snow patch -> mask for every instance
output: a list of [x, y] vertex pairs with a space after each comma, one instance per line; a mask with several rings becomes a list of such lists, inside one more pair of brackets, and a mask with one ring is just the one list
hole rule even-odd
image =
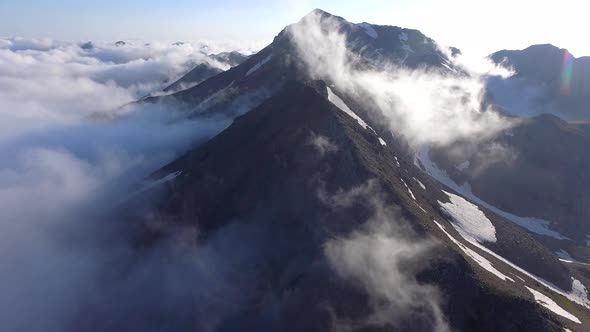
[[157, 180], [153, 181], [149, 183], [145, 186], [138, 192], [143, 192], [151, 189], [155, 187], [171, 181], [173, 180], [182, 174], [182, 171], [178, 171], [169, 174]]
[[426, 187], [421, 181], [414, 177], [413, 180], [416, 181], [423, 190], [426, 190]]
[[399, 39], [402, 43], [402, 49], [403, 49], [408, 53], [414, 53], [414, 50], [407, 44], [408, 40], [408, 36], [407, 33], [403, 32], [399, 34]]
[[178, 171], [169, 174], [159, 179], [149, 182], [141, 188], [138, 190], [132, 193], [125, 198], [120, 201], [120, 202], [116, 204], [119, 205], [130, 200], [131, 199], [139, 195], [156, 187], [171, 181], [173, 180], [182, 174], [182, 171]]
[[417, 203], [415, 201], [416, 207], [417, 205], [420, 210], [421, 210], [425, 213], [427, 213], [427, 211], [421, 206]]
[[400, 168], [401, 168], [401, 165], [397, 157], [395, 156], [394, 156], [396, 163], [397, 167]]
[[445, 203], [438, 201], [439, 204], [446, 213], [452, 217], [452, 221], [451, 224], [464, 239], [470, 242], [476, 242], [480, 243], [489, 242], [495, 243], [497, 241], [495, 228], [493, 224], [479, 208], [478, 206], [473, 204], [461, 197], [445, 191], [443, 191], [450, 199], [450, 203]]
[[571, 263], [577, 262], [576, 261], [568, 252], [563, 249], [561, 249], [557, 252], [554, 253], [559, 257], [560, 261]]
[[404, 180], [400, 178], [400, 179], [408, 191], [413, 200], [416, 201], [416, 199], [412, 191]]
[[449, 70], [453, 72], [456, 72], [456, 70], [448, 65], [449, 64], [443, 63], [441, 63], [443, 67], [444, 67]]
[[260, 62], [253, 66], [246, 74], [246, 76], [250, 76], [250, 75], [258, 70], [265, 64], [269, 62], [272, 58], [272, 54], [270, 54], [264, 59]]
[[525, 275], [534, 280], [548, 289], [567, 298], [573, 302], [577, 303], [589, 309], [590, 309], [590, 301], [588, 298], [586, 287], [578, 280], [572, 277], [572, 289], [569, 293], [564, 291], [552, 283], [525, 270], [516, 265], [515, 264], [482, 245], [477, 242], [472, 241], [468, 241], [473, 245], [503, 262], [517, 271]]
[[402, 46], [402, 50], [403, 48], [406, 52], [410, 53], [414, 53], [414, 50], [408, 45], [407, 44], [403, 44]]
[[383, 146], [387, 146], [387, 143], [380, 137], [378, 138], [381, 145]]
[[378, 34], [372, 26], [373, 25], [371, 25], [367, 23], [363, 23], [359, 25], [364, 28], [367, 35], [369, 35], [371, 38], [376, 39], [378, 38]]
[[514, 282], [514, 280], [499, 271], [495, 268], [493, 266], [491, 262], [485, 258], [455, 239], [454, 237], [447, 232], [443, 226], [434, 220], [433, 220], [436, 225], [443, 231], [446, 236], [462, 250], [466, 255], [472, 259], [477, 263], [483, 268], [496, 276], [500, 279], [506, 281], [510, 281]]
[[537, 303], [555, 313], [556, 314], [568, 319], [576, 323], [581, 324], [581, 321], [577, 317], [560, 307], [557, 303], [547, 296], [527, 286], [525, 286], [533, 295]]
[[194, 112], [197, 110], [205, 108], [212, 103], [213, 103], [221, 98], [225, 96], [226, 92], [231, 88], [232, 88], [235, 83], [235, 81], [231, 81], [230, 84], [223, 88], [217, 91], [198, 104], [196, 108], [192, 111]]
[[408, 41], [408, 37], [407, 33], [403, 32], [402, 31], [399, 35], [399, 40], [403, 42], [407, 42]]
[[343, 100], [334, 93], [330, 87], [327, 87], [328, 93], [328, 98], [330, 102], [331, 102], [341, 110], [343, 111], [353, 118], [356, 119], [361, 126], [366, 129], [369, 128], [372, 130], [372, 128], [346, 105]]
[[433, 178], [442, 184], [461, 194], [461, 195], [501, 216], [514, 223], [526, 229], [530, 232], [555, 238], [560, 240], [569, 239], [563, 235], [549, 228], [550, 222], [546, 220], [529, 217], [521, 217], [502, 210], [482, 200], [473, 194], [469, 184], [464, 184], [460, 186], [449, 177], [446, 172], [440, 169], [429, 157], [429, 147], [423, 146], [415, 157], [414, 164], [420, 168], [418, 161], [420, 162], [426, 172]]

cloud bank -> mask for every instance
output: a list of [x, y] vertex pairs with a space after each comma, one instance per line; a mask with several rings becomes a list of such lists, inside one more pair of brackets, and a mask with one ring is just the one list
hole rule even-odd
[[[139, 313], [156, 312], [165, 304], [155, 303], [154, 298], [181, 306], [186, 303], [180, 289], [167, 290], [172, 281], [188, 269], [191, 276], [204, 278], [202, 270], [185, 268], [186, 257], [165, 261], [162, 249], [141, 257], [131, 249], [124, 221], [109, 211], [127, 196], [132, 186], [191, 147], [218, 133], [231, 123], [231, 119], [192, 119], [163, 105], [124, 105], [162, 87], [168, 79], [180, 75], [196, 63], [210, 60], [189, 45], [127, 45], [119, 47], [100, 43], [86, 45], [45, 40], [0, 39], [0, 293], [0, 331], [51, 331], [82, 330], [99, 326], [118, 328], [126, 326], [144, 330], [157, 330], [157, 324], [149, 327], [150, 320], [139, 320]], [[134, 298], [136, 302], [125, 302], [121, 294]], [[110, 117], [115, 110], [120, 117]], [[215, 254], [203, 254], [204, 259]], [[135, 311], [129, 309], [141, 304]]]

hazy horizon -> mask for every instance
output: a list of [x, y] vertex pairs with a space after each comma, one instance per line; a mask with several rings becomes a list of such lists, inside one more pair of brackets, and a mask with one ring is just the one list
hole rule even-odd
[[552, 1], [523, 1], [516, 3], [503, 0], [485, 4], [459, 0], [441, 3], [430, 0], [412, 1], [405, 0], [397, 1], [370, 0], [360, 4], [352, 1], [312, 0], [299, 1], [287, 0], [272, 1], [260, 0], [247, 2], [231, 0], [215, 1], [176, 1], [164, 4], [151, 0], [146, 1], [132, 0], [121, 2], [109, 0], [96, 4], [80, 3], [71, 0], [0, 3], [0, 36], [5, 38], [48, 39], [67, 41], [94, 41], [139, 40], [143, 42], [207, 42], [225, 49], [258, 50], [268, 44], [285, 26], [297, 21], [317, 7], [355, 23], [366, 22], [382, 25], [392, 25], [419, 30], [445, 46], [454, 46], [472, 55], [484, 56], [501, 49], [522, 49], [534, 44], [552, 44], [561, 48], [567, 48], [577, 57], [590, 55], [590, 45], [576, 37], [575, 31], [588, 31], [590, 23], [582, 17], [588, 5], [578, 0], [569, 2], [567, 6], [558, 6]]

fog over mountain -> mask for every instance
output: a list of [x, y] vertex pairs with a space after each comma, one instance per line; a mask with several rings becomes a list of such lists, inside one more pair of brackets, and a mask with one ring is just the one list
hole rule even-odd
[[590, 188], [588, 147], [590, 135], [585, 57], [575, 58], [566, 50], [541, 44], [521, 51], [501, 51], [475, 61], [455, 47], [442, 45], [413, 28], [355, 23], [318, 9], [280, 31], [269, 45], [253, 54], [202, 43], [148, 43], [131, 40], [74, 42], [0, 38], [0, 248], [0, 331], [590, 331], [589, 273], [590, 255]]

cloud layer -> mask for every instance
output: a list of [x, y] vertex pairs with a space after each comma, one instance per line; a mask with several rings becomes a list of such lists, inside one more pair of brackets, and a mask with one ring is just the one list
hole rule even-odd
[[[130, 296], [137, 296], [147, 289], [174, 295], [180, 292], [167, 293], [157, 281], [141, 279], [141, 271], [148, 272], [166, 266], [157, 253], [140, 260], [134, 258], [121, 220], [108, 211], [128, 195], [129, 188], [195, 144], [216, 134], [229, 125], [232, 119], [207, 119], [193, 120], [162, 105], [125, 105], [164, 86], [169, 79], [177, 77], [197, 63], [209, 60], [198, 50], [189, 45], [127, 45], [119, 47], [109, 44], [84, 45], [46, 40], [0, 39], [0, 249], [0, 331], [62, 331], [80, 326], [88, 326], [88, 322], [76, 322], [84, 306], [101, 309], [106, 326], [116, 323], [114, 313], [121, 308], [110, 310], [102, 300], [119, 301], [118, 292], [128, 286]], [[109, 274], [123, 271], [122, 267], [137, 264], [137, 269], [129, 272], [128, 278]], [[182, 270], [181, 260], [171, 263], [170, 271]]]

